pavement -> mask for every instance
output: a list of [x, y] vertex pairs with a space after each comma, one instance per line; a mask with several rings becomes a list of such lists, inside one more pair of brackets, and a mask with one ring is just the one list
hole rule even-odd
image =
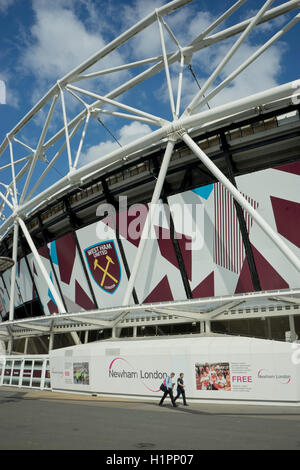
[[167, 450], [171, 451], [198, 450], [300, 450], [300, 407], [232, 404], [192, 403], [187, 407], [180, 404], [176, 409], [172, 407], [169, 399], [165, 400], [163, 407], [159, 407], [157, 402], [118, 398], [68, 394], [56, 392], [7, 387], [0, 387], [0, 450], [9, 450], [136, 450]]

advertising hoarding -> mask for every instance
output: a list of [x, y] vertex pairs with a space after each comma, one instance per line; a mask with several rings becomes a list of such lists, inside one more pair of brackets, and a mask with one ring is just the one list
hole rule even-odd
[[[198, 400], [216, 400], [270, 402], [300, 402], [300, 379], [299, 366], [293, 363], [291, 345], [281, 342], [249, 338], [216, 336], [206, 337], [198, 337], [158, 339], [138, 339], [113, 341], [111, 340], [98, 342], [51, 351], [50, 360], [52, 383], [52, 389], [136, 397], [161, 398], [160, 385], [166, 376], [174, 371], [176, 379], [183, 371], [187, 398]], [[74, 381], [74, 371], [81, 367], [86, 370], [87, 382]]]

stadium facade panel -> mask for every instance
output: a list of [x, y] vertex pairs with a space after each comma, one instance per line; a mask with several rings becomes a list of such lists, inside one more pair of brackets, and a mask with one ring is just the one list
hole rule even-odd
[[[151, 235], [144, 254], [143, 263], [135, 288], [135, 298], [131, 297], [131, 304], [138, 303], [157, 302], [229, 295], [254, 291], [242, 236], [232, 196], [217, 182], [167, 197], [168, 205], [173, 215], [174, 232], [172, 237], [163, 204], [156, 214]], [[120, 306], [140, 239], [131, 239], [127, 232], [130, 224], [140, 218], [127, 215], [128, 225], [118, 230], [118, 236], [107, 218], [103, 219], [61, 236], [42, 246], [38, 250], [48, 273], [55, 286], [62, 295], [67, 312], [73, 312]], [[237, 186], [257, 211], [264, 215], [269, 224], [286, 239], [295, 253], [299, 253], [300, 239], [298, 223], [300, 208], [299, 183], [300, 175], [300, 161], [236, 177]], [[246, 224], [262, 291], [300, 287], [298, 273], [256, 225], [250, 217], [245, 214]], [[58, 312], [55, 302], [31, 253], [18, 261], [15, 296], [15, 309], [38, 298], [45, 316]], [[117, 274], [117, 289], [112, 292], [100, 284], [104, 272], [93, 264], [96, 258], [91, 255], [93, 262], [89, 264], [89, 252], [96, 251], [109, 243], [119, 266]], [[2, 319], [8, 318], [11, 267], [1, 275], [1, 291]], [[174, 246], [174, 233], [180, 252], [181, 266]], [[185, 290], [184, 279], [188, 279], [190, 298]], [[195, 228], [195, 241], [187, 230]], [[117, 225], [123, 215], [118, 214]]]

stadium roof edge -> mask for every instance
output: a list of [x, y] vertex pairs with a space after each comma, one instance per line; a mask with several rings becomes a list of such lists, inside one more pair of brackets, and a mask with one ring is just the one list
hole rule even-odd
[[281, 290], [266, 291], [224, 296], [178, 301], [174, 301], [115, 307], [74, 313], [69, 313], [7, 321], [0, 323], [0, 337], [6, 339], [10, 337], [21, 338], [79, 331], [84, 331], [91, 329], [110, 328], [116, 315], [125, 310], [131, 312], [130, 316], [118, 324], [122, 328], [128, 327], [205, 321], [234, 320], [240, 318], [260, 318], [295, 315], [300, 314], [300, 289]]

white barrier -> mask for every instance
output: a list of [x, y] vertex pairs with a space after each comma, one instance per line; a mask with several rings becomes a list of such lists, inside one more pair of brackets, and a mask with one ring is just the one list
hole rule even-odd
[[51, 388], [49, 356], [47, 355], [30, 355], [22, 356], [13, 355], [11, 356], [0, 356], [0, 385], [20, 387], [37, 388], [42, 390]]
[[189, 400], [200, 401], [234, 402], [274, 404], [300, 404], [300, 369], [293, 359], [294, 345], [281, 342], [250, 338], [217, 336], [203, 337], [193, 335], [188, 337], [161, 338], [103, 341], [51, 351], [50, 356], [51, 384], [53, 390], [104, 395], [126, 396], [140, 398], [159, 399], [162, 393], [159, 389], [161, 382], [168, 373], [175, 372], [175, 380], [182, 371], [186, 387], [186, 394]]

